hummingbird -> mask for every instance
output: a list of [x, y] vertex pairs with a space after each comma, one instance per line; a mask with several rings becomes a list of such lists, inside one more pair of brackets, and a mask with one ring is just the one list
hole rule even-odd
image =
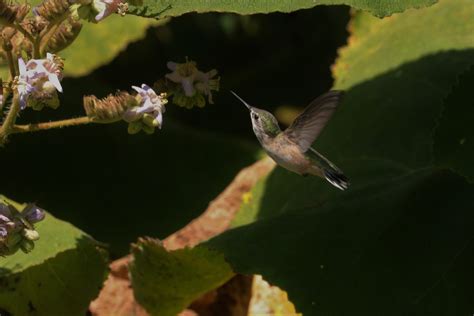
[[302, 176], [313, 175], [323, 178], [339, 189], [344, 190], [348, 188], [349, 184], [349, 180], [338, 167], [313, 148], [312, 144], [319, 135], [331, 117], [339, 103], [344, 93], [343, 91], [331, 90], [312, 101], [306, 108], [285, 131], [281, 130], [276, 119], [270, 112], [251, 106], [233, 91], [229, 91], [244, 104], [250, 112], [253, 130], [256, 136], [266, 153], [279, 165]]

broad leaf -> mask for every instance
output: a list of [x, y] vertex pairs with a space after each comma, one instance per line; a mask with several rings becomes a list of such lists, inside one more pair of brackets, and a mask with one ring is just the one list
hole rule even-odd
[[62, 52], [58, 54], [65, 59], [65, 74], [69, 76], [80, 76], [88, 74], [97, 68], [110, 62], [132, 42], [142, 39], [145, 35], [148, 28], [153, 25], [157, 25], [157, 22], [138, 17], [130, 16], [121, 17], [117, 15], [111, 15], [99, 23], [96, 24], [85, 22], [81, 31], [74, 43]]
[[[289, 298], [304, 315], [326, 314], [331, 315], [380, 315], [380, 310], [386, 310], [388, 315], [435, 315], [439, 308], [451, 315], [462, 315], [472, 311], [474, 304], [472, 298], [474, 276], [470, 267], [474, 262], [473, 252], [474, 204], [472, 197], [474, 186], [450, 172], [428, 169], [379, 180], [374, 183], [357, 184], [347, 193], [322, 203], [315, 197], [296, 191], [292, 194], [306, 200], [306, 207], [297, 207], [293, 201], [272, 210], [278, 215], [232, 230], [209, 242], [207, 246], [223, 252], [235, 271], [246, 274], [262, 274], [266, 279], [288, 291]], [[276, 195], [279, 191], [267, 191], [264, 201]], [[310, 185], [314, 192], [318, 192], [318, 185]]]
[[[96, 24], [84, 22], [82, 29], [75, 41], [63, 51], [59, 52], [58, 55], [65, 59], [64, 66], [64, 74], [67, 76], [78, 76], [87, 75], [97, 68], [110, 62], [131, 43], [142, 39], [145, 35], [147, 29], [151, 26], [167, 22], [165, 21], [156, 21], [128, 15], [124, 17], [116, 15], [112, 15], [105, 19], [101, 22]], [[0, 64], [0, 77], [4, 80], [8, 80], [8, 66], [4, 60]]]
[[436, 130], [434, 149], [436, 161], [439, 164], [447, 166], [474, 181], [474, 167], [472, 163], [474, 160], [474, 124], [471, 123], [474, 116], [474, 99], [472, 95], [472, 87], [474, 87], [474, 68], [471, 68], [459, 78], [459, 83], [453, 89], [444, 104], [444, 109], [438, 126]]
[[464, 315], [474, 311], [473, 286], [474, 243], [473, 185], [457, 174], [438, 167], [433, 153], [434, 133], [442, 112], [444, 102], [459, 78], [474, 62], [474, 7], [470, 0], [457, 1], [452, 0], [421, 10], [414, 10], [380, 21], [361, 17], [352, 25], [353, 35], [334, 66], [335, 88], [348, 91], [345, 100], [314, 146], [344, 170], [353, 184], [346, 192], [337, 191], [321, 178], [302, 178], [279, 167], [253, 189], [251, 201], [243, 207], [231, 230], [201, 246], [221, 251], [236, 273], [260, 273], [269, 281], [287, 290], [298, 311], [306, 315], [381, 315], [436, 315], [441, 311], [448, 315]]
[[54, 217], [48, 213], [43, 221], [37, 224], [36, 228], [40, 235], [40, 239], [35, 242], [35, 247], [31, 253], [25, 254], [20, 251], [14, 255], [4, 258], [0, 258], [0, 309], [14, 315], [84, 315], [91, 300], [97, 296], [106, 275], [107, 263], [105, 252], [96, 241], [86, 234], [73, 226]]
[[215, 288], [223, 284], [233, 276], [233, 272], [222, 255], [204, 248], [184, 249], [167, 252], [158, 240], [142, 239], [132, 248], [133, 260], [130, 266], [130, 270], [136, 298], [152, 315], [176, 315], [198, 297], [208, 291], [209, 288]]
[[379, 17], [389, 16], [394, 13], [401, 12], [410, 8], [419, 8], [431, 5], [437, 2], [437, 0], [414, 0], [392, 1], [374, 0], [376, 1], [354, 0], [299, 0], [295, 1], [289, 0], [248, 0], [238, 1], [216, 0], [207, 1], [177, 0], [144, 0], [142, 6], [132, 7], [130, 13], [142, 16], [159, 18], [170, 16], [177, 16], [191, 12], [228, 12], [242, 14], [248, 14], [278, 12], [290, 12], [302, 9], [307, 9], [319, 5], [339, 5], [343, 4], [351, 6], [358, 9], [366, 10]]

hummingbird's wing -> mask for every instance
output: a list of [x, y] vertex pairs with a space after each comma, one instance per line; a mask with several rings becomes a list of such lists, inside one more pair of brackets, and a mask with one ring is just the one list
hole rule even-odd
[[332, 90], [320, 96], [310, 103], [308, 107], [297, 117], [290, 127], [287, 128], [284, 132], [287, 137], [299, 145], [302, 151], [306, 152], [307, 150], [315, 140], [323, 129], [328, 121], [331, 117], [340, 101], [344, 93], [343, 91]]

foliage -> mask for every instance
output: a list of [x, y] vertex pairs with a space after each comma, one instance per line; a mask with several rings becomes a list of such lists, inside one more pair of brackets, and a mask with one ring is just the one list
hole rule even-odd
[[[207, 131], [200, 131], [181, 124], [173, 115], [186, 108], [193, 117], [207, 104], [213, 104], [222, 79], [232, 84], [246, 83], [259, 93], [270, 87], [275, 101], [282, 94], [308, 85], [299, 78], [304, 56], [315, 54], [315, 45], [307, 45], [307, 54], [285, 56], [290, 50], [284, 49], [261, 64], [248, 61], [250, 70], [234, 69], [233, 75], [179, 55], [166, 61], [156, 52], [168, 69], [154, 69], [145, 60], [139, 70], [150, 84], [138, 82], [129, 89], [111, 92], [98, 71], [82, 81], [62, 78], [86, 75], [117, 57], [129, 43], [144, 37], [147, 27], [161, 25], [147, 35], [167, 42], [173, 37], [163, 17], [175, 17], [191, 12], [225, 12], [241, 14], [289, 12], [321, 5], [345, 4], [368, 12], [354, 11], [349, 26], [350, 36], [333, 66], [334, 89], [346, 90], [346, 98], [314, 146], [350, 176], [352, 185], [346, 192], [337, 191], [317, 177], [302, 177], [278, 167], [245, 194], [244, 202], [228, 231], [193, 248], [167, 251], [158, 239], [143, 237], [132, 245], [130, 270], [135, 299], [152, 315], [174, 316], [203, 294], [224, 284], [235, 274], [262, 274], [266, 280], [287, 290], [298, 311], [306, 315], [368, 315], [433, 314], [466, 315], [474, 311], [472, 267], [474, 263], [474, 203], [472, 125], [473, 100], [469, 92], [474, 82], [474, 8], [470, 0], [405, 0], [395, 1], [337, 0], [261, 1], [89, 0], [72, 3], [64, 0], [46, 0], [28, 5], [0, 1], [2, 76], [0, 144], [6, 145], [0, 158], [4, 194], [21, 194], [45, 199], [49, 208], [110, 244], [111, 255], [123, 255], [131, 239], [146, 234], [164, 237], [192, 219], [222, 188], [236, 171], [257, 157], [258, 147], [214, 131], [203, 123]], [[45, 220], [41, 208], [29, 223], [24, 205], [12, 202], [18, 211], [9, 214], [8, 202], [1, 205], [0, 248], [8, 256], [0, 258], [0, 311], [16, 315], [83, 315], [100, 290], [106, 275], [107, 257], [104, 246], [79, 229], [47, 213]], [[12, 135], [86, 124], [117, 124], [113, 126], [89, 128], [76, 138], [70, 132], [44, 133], [35, 142], [16, 145], [27, 138], [19, 137], [9, 144]], [[222, 14], [222, 30], [233, 41], [241, 36], [235, 25], [240, 22], [244, 31], [255, 36], [258, 28], [246, 19]], [[83, 99], [83, 109], [66, 108], [69, 118], [49, 112], [63, 103], [78, 105], [77, 99]], [[215, 121], [214, 126], [230, 124], [234, 111], [226, 107]], [[62, 147], [69, 136], [76, 144], [56, 156], [51, 147]], [[280, 65], [294, 59], [294, 73], [281, 75]], [[192, 45], [201, 44], [193, 29], [174, 36], [188, 36]], [[31, 110], [44, 110], [50, 119], [39, 124]], [[129, 136], [119, 129], [128, 123], [128, 134], [161, 132], [155, 139], [147, 135]], [[324, 49], [325, 43], [310, 40], [306, 31], [294, 35]], [[218, 60], [211, 47], [204, 49], [209, 61]], [[250, 46], [244, 54], [259, 54], [257, 46]], [[120, 68], [113, 81], [128, 76]], [[275, 82], [264, 86], [258, 79], [269, 78]], [[22, 249], [29, 254], [18, 252], [21, 242], [29, 243]], [[56, 166], [68, 162], [65, 170]]]
[[154, 26], [165, 23], [167, 21], [159, 22], [137, 17], [129, 16], [122, 17], [118, 16], [112, 16], [98, 24], [84, 23], [80, 35], [71, 47], [70, 45], [62, 54], [65, 60], [65, 75], [70, 76], [82, 76], [91, 72], [97, 68], [110, 62], [132, 42], [139, 40], [144, 37], [147, 30], [150, 26]]
[[60, 220], [48, 213], [44, 221], [36, 225], [40, 236], [35, 248], [29, 255], [20, 252], [5, 258], [0, 258], [1, 265], [0, 272], [0, 310], [7, 311], [14, 315], [83, 315], [87, 309], [90, 301], [98, 294], [107, 273], [107, 261], [106, 254], [99, 243], [83, 232], [66, 222]]
[[174, 315], [186, 308], [189, 303], [211, 289], [219, 286], [232, 277], [233, 273], [230, 267], [225, 261], [223, 256], [203, 248], [181, 249], [169, 252], [162, 246], [158, 240], [142, 239], [132, 247], [133, 260], [130, 269], [136, 296], [147, 310], [154, 315]]
[[141, 16], [154, 17], [160, 18], [170, 16], [178, 16], [190, 12], [229, 12], [241, 14], [248, 14], [278, 12], [291, 12], [297, 10], [311, 8], [317, 5], [338, 5], [343, 4], [351, 6], [358, 9], [366, 10], [379, 17], [389, 16], [394, 13], [401, 12], [410, 8], [419, 8], [436, 3], [436, 0], [417, 0], [389, 1], [378, 0], [374, 1], [354, 0], [300, 0], [296, 1], [286, 0], [264, 0], [254, 1], [250, 0], [238, 1], [214, 0], [210, 1], [174, 0], [144, 0], [139, 2], [140, 5], [131, 8], [130, 12]]
[[[234, 224], [235, 228], [201, 246], [222, 252], [235, 271], [246, 274], [261, 274], [271, 282], [286, 289], [298, 310], [308, 315], [325, 314], [343, 315], [350, 313], [377, 315], [383, 310], [385, 314], [435, 314], [441, 309], [453, 315], [472, 312], [472, 282], [473, 247], [472, 184], [462, 177], [444, 169], [445, 165], [452, 166], [458, 173], [470, 175], [471, 149], [453, 151], [448, 147], [465, 137], [468, 145], [469, 125], [465, 123], [454, 129], [445, 126], [459, 121], [452, 115], [469, 117], [469, 103], [459, 105], [470, 82], [469, 75], [462, 75], [473, 64], [474, 50], [472, 8], [467, 1], [446, 1], [427, 9], [412, 11], [379, 21], [358, 15], [351, 27], [353, 34], [334, 67], [335, 88], [347, 90], [347, 97], [316, 145], [318, 149], [344, 168], [354, 184], [346, 193], [337, 192], [318, 179], [302, 178], [278, 168], [254, 188], [249, 204], [244, 205]], [[446, 144], [437, 144], [441, 136]], [[454, 103], [457, 110], [450, 110]]]

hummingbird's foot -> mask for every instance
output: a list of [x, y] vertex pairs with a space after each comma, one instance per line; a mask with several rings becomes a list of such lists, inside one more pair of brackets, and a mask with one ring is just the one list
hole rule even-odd
[[307, 173], [300, 174], [304, 177], [306, 177], [310, 174], [308, 173]]

